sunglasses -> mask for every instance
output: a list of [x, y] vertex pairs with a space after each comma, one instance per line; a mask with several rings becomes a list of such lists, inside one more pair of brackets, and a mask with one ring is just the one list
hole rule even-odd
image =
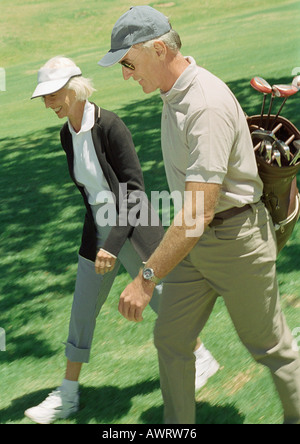
[[[124, 60], [119, 62], [122, 66], [132, 71], [134, 71], [136, 69], [134, 64], [126, 61], [127, 60]], [[137, 58], [138, 58], [140, 54], [142, 49], [140, 49], [137, 54], [134, 58], [133, 62], [135, 62]]]
[[125, 61], [121, 61], [120, 64], [124, 67], [128, 69], [133, 71], [135, 70], [135, 66], [132, 64]]

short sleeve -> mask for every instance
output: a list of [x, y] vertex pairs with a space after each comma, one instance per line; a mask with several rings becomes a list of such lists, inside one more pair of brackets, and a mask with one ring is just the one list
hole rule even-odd
[[207, 108], [193, 113], [186, 125], [187, 136], [187, 143], [189, 151], [189, 158], [186, 173], [186, 181], [215, 183], [222, 184], [228, 169], [228, 163], [232, 147], [234, 143], [234, 129], [230, 124], [230, 120], [222, 115], [219, 110], [211, 108]]

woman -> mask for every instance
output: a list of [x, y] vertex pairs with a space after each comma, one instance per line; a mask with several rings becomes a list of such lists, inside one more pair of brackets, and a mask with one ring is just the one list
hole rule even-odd
[[[152, 209], [147, 198], [141, 199], [139, 204], [137, 197], [145, 196], [142, 172], [130, 133], [124, 123], [113, 113], [100, 108], [87, 100], [94, 90], [89, 80], [83, 77], [80, 68], [76, 66], [72, 60], [62, 57], [55, 57], [47, 62], [38, 72], [38, 84], [31, 98], [42, 97], [46, 107], [52, 109], [60, 119], [68, 118], [61, 131], [61, 144], [66, 153], [70, 175], [82, 195], [86, 208], [86, 213], [79, 255], [77, 276], [66, 347], [67, 364], [65, 377], [60, 387], [49, 395], [40, 405], [26, 410], [25, 414], [34, 421], [40, 423], [51, 423], [60, 418], [66, 418], [78, 410], [79, 401], [78, 384], [82, 363], [89, 361], [90, 352], [96, 319], [108, 295], [121, 262], [133, 279], [138, 274], [143, 262], [147, 260], [160, 242], [164, 234], [164, 229], [160, 224], [143, 226], [138, 223], [138, 217], [143, 209], [147, 208], [149, 217]], [[196, 374], [199, 378], [198, 386], [202, 386], [217, 369], [218, 364], [206, 349], [198, 343], [195, 351], [196, 361]], [[157, 285], [151, 303], [153, 310], [157, 312], [159, 294], [162, 286]], [[108, 226], [104, 213], [110, 213]]]

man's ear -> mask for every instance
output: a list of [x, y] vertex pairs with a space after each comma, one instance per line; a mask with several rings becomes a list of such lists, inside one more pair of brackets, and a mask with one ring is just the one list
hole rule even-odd
[[166, 57], [167, 53], [167, 48], [164, 42], [160, 41], [155, 41], [153, 45], [153, 47], [158, 57], [163, 60]]

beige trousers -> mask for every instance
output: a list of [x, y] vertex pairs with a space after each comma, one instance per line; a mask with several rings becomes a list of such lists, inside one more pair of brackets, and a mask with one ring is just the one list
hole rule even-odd
[[299, 353], [292, 348], [293, 338], [281, 310], [276, 275], [276, 247], [274, 230], [267, 211], [262, 203], [258, 203], [249, 210], [226, 221], [221, 226], [207, 229], [198, 243], [187, 257], [165, 279], [154, 335], [155, 344], [158, 351], [160, 371], [161, 387], [164, 403], [164, 421], [168, 424], [191, 424], [195, 422], [195, 367], [193, 351], [196, 339], [210, 316], [217, 297], [222, 296], [240, 339], [257, 362], [267, 366], [270, 370], [283, 407], [285, 423], [300, 423], [300, 362]]

